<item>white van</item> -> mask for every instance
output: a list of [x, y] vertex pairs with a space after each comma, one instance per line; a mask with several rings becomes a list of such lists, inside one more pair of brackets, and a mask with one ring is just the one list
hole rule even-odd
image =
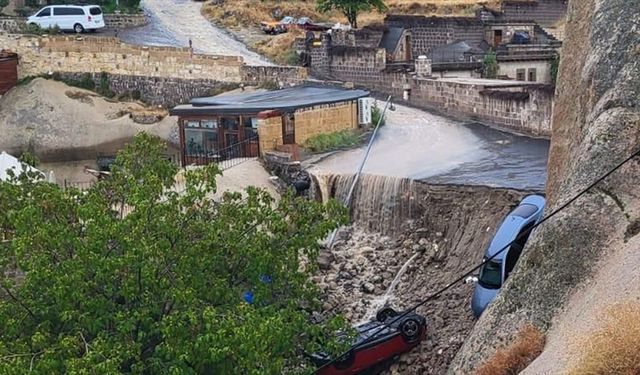
[[56, 26], [62, 30], [74, 30], [77, 34], [87, 30], [92, 31], [105, 27], [102, 9], [96, 5], [83, 6], [65, 5], [53, 5], [42, 8], [38, 12], [27, 19], [27, 24], [35, 24], [44, 29], [52, 28]]

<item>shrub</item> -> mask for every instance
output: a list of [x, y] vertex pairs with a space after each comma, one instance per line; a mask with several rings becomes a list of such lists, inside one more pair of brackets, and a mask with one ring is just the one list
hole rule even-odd
[[380, 125], [381, 127], [385, 125], [386, 124], [386, 120], [383, 115], [382, 110], [376, 105], [374, 105], [372, 109], [372, 115], [371, 113], [372, 122], [373, 126], [375, 126], [379, 123], [377, 122], [380, 121]]
[[571, 365], [568, 374], [571, 375], [640, 374], [640, 304], [619, 304], [605, 312], [600, 319], [603, 323], [600, 329], [579, 340], [577, 347], [581, 348], [582, 352], [570, 361]]
[[494, 79], [497, 77], [499, 68], [496, 53], [494, 52], [488, 52], [484, 57], [483, 64], [484, 78]]
[[360, 143], [360, 137], [350, 129], [327, 134], [318, 134], [311, 137], [304, 142], [303, 147], [312, 152], [324, 152], [337, 149], [356, 146]]
[[278, 90], [280, 87], [279, 83], [275, 80], [267, 80], [260, 82], [260, 84], [256, 87], [259, 89], [274, 90]]
[[300, 56], [295, 49], [291, 48], [285, 52], [285, 53], [283, 57], [284, 62], [288, 65], [300, 65], [301, 61]]
[[552, 82], [554, 85], [556, 84], [559, 70], [560, 57], [559, 53], [558, 55], [557, 53], [551, 63], [551, 69], [550, 67], [551, 72], [551, 76]]
[[22, 33], [29, 34], [40, 35], [44, 34], [44, 31], [39, 25], [35, 24], [29, 24], [23, 23], [25, 24], [21, 24], [20, 28]]
[[61, 31], [58, 25], [54, 25], [53, 27], [45, 29], [46, 33], [50, 35], [58, 35], [62, 32]]
[[510, 344], [500, 349], [475, 372], [475, 375], [517, 375], [542, 353], [545, 343], [545, 338], [541, 332], [533, 326], [527, 325], [520, 330], [515, 340]]
[[105, 97], [111, 98], [115, 96], [115, 93], [110, 89], [109, 78], [107, 73], [106, 72], [102, 72], [100, 80], [100, 83], [97, 89], [97, 93]]
[[25, 7], [19, 7], [14, 10], [17, 16], [23, 17], [27, 17], [33, 14], [34, 12], [35, 11], [31, 8]]

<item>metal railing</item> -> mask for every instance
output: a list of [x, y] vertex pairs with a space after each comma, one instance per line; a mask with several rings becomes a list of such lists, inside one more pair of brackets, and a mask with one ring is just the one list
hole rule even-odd
[[216, 162], [221, 170], [225, 170], [237, 165], [256, 158], [259, 154], [259, 148], [258, 137], [256, 136], [234, 144], [228, 147], [220, 149], [204, 149], [200, 147], [194, 152], [188, 145], [185, 156], [185, 165], [207, 165]]

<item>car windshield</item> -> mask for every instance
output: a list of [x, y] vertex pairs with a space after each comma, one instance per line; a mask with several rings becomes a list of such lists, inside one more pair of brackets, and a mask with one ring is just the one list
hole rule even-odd
[[291, 23], [293, 22], [293, 18], [288, 16], [289, 17], [284, 17], [281, 22], [284, 23]]
[[90, 14], [93, 15], [98, 15], [102, 14], [102, 12], [101, 8], [97, 7], [93, 7], [91, 8], [90, 9]]
[[511, 215], [516, 216], [518, 216], [526, 219], [538, 211], [538, 207], [534, 205], [525, 203], [526, 204], [522, 204], [515, 209], [511, 214]]
[[487, 262], [481, 267], [480, 271], [479, 282], [483, 287], [491, 289], [496, 289], [500, 288], [502, 283], [501, 276], [501, 262], [493, 260]]

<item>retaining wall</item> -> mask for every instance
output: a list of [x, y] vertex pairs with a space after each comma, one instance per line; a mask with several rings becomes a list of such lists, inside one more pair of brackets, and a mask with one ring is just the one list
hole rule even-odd
[[112, 29], [123, 29], [143, 26], [148, 24], [149, 21], [146, 15], [142, 13], [138, 14], [105, 14], [104, 17], [106, 27]]
[[[111, 29], [122, 29], [143, 26], [149, 23], [147, 16], [141, 13], [139, 14], [104, 14], [105, 27]], [[24, 23], [25, 25], [26, 17], [2, 16], [0, 19], [0, 30], [7, 32], [16, 33], [21, 31], [21, 27]]]
[[0, 18], [0, 31], [10, 32], [15, 33], [20, 31], [20, 27], [24, 22], [22, 18], [14, 17], [9, 17], [3, 16], [1, 17]]
[[307, 78], [306, 69], [299, 67], [261, 66], [246, 66], [241, 56], [206, 55], [194, 53], [188, 48], [163, 47], [130, 45], [112, 37], [88, 37], [66, 36], [34, 37], [0, 33], [0, 49], [6, 49], [17, 52], [20, 57], [18, 72], [20, 78], [31, 76], [58, 74], [62, 76], [77, 78], [89, 73], [98, 83], [101, 75], [107, 73], [112, 91], [119, 94], [137, 91], [150, 103], [169, 105], [186, 102], [193, 97], [205, 95], [213, 88], [232, 83], [253, 85], [268, 81], [274, 81], [282, 85], [293, 85], [299, 83]]

